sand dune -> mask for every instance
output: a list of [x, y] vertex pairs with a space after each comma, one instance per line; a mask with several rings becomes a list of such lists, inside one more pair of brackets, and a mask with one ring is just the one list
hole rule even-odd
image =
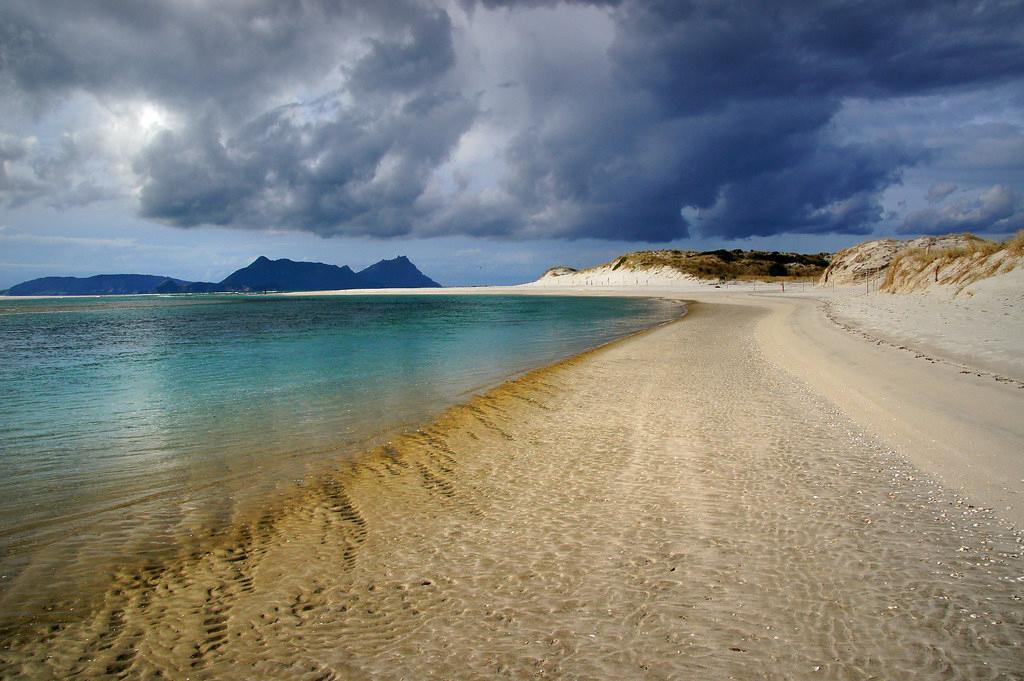
[[668, 266], [657, 266], [643, 269], [617, 268], [610, 264], [606, 264], [580, 271], [558, 268], [550, 270], [535, 281], [522, 285], [523, 288], [543, 288], [633, 286], [687, 286], [695, 288], [713, 285], [713, 281], [700, 279]]
[[821, 285], [852, 285], [879, 278], [883, 278], [892, 263], [904, 252], [915, 249], [930, 250], [937, 252], [956, 250], [984, 240], [969, 234], [950, 234], [942, 236], [926, 236], [908, 240], [884, 239], [866, 241], [835, 253], [820, 279]]
[[490, 679], [494, 678], [679, 679], [775, 678], [1011, 678], [1024, 673], [1020, 537], [993, 513], [972, 506], [915, 467], [823, 394], [812, 375], [831, 366], [801, 353], [802, 334], [787, 319], [813, 303], [732, 298], [694, 305], [684, 320], [531, 374], [448, 412], [437, 423], [340, 465], [337, 473], [274, 503], [258, 518], [240, 519], [232, 536], [214, 539], [209, 549], [162, 564], [126, 568], [89, 615], [52, 629], [45, 620], [6, 636], [0, 673], [4, 678], [119, 677], [127, 678]]
[[917, 354], [945, 358], [965, 368], [1024, 382], [1024, 267], [978, 280], [963, 287], [936, 285], [911, 293], [895, 294], [875, 291], [869, 294], [859, 287], [823, 292], [827, 314], [837, 322], [874, 340], [913, 350]]

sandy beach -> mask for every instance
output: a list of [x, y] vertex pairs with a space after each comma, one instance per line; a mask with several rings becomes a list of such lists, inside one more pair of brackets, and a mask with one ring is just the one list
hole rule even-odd
[[[1012, 678], [1024, 674], [1021, 538], [1022, 429], [1019, 417], [1024, 389], [928, 362], [895, 347], [877, 345], [830, 323], [813, 299], [676, 292], [693, 300], [684, 319], [519, 378], [448, 412], [438, 421], [340, 465], [336, 474], [271, 503], [259, 517], [239, 519], [230, 540], [208, 550], [120, 574], [96, 611], [69, 625], [16, 632], [0, 652], [3, 678], [306, 678], [310, 679], [687, 678]], [[906, 398], [925, 376], [935, 381], [933, 401]], [[978, 412], [956, 415], [960, 402], [981, 401]]]
[[945, 287], [901, 295], [885, 294], [863, 295], [858, 287], [837, 291], [835, 296], [825, 293], [827, 312], [837, 323], [850, 326], [876, 340], [882, 340], [892, 345], [909, 347], [922, 354], [945, 358], [963, 366], [1024, 382], [1024, 268], [977, 282], [956, 293]]
[[852, 0], [772, 3], [618, 0], [532, 0], [5, 2], [0, 14], [0, 681], [522, 681], [1024, 681], [1024, 0], [889, 3], [880, 8]]

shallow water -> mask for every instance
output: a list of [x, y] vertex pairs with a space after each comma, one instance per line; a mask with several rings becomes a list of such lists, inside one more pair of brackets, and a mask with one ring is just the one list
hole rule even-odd
[[37, 627], [0, 648], [0, 678], [367, 679], [842, 679], [1024, 679], [1023, 537], [988, 511], [968, 505], [890, 452], [828, 403], [763, 358], [752, 334], [764, 312], [743, 306], [698, 306], [681, 322], [593, 354], [536, 372], [448, 411], [434, 423], [368, 453], [243, 523], [215, 547], [137, 569], [123, 568], [97, 608], [70, 626]]
[[173, 550], [185, 550], [215, 536], [269, 497], [334, 464], [342, 457], [403, 427], [423, 421], [484, 386], [677, 315], [678, 304], [641, 299], [454, 296], [285, 297], [223, 296], [130, 297], [0, 301], [0, 601], [5, 621], [33, 618], [37, 607], [57, 593], [89, 590], [126, 562], [146, 563]]

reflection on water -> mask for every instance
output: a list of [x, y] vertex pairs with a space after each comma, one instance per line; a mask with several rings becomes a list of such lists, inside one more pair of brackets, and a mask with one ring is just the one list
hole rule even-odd
[[233, 295], [0, 301], [0, 606], [15, 620], [50, 590], [83, 586], [91, 579], [102, 581], [112, 564], [188, 547], [228, 526], [234, 516], [349, 452], [404, 425], [419, 422], [484, 385], [677, 315], [678, 305], [664, 301], [602, 298], [397, 296], [281, 298]]

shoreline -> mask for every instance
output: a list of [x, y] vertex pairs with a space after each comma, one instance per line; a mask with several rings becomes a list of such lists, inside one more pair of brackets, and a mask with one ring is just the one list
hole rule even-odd
[[[808, 376], [770, 369], [777, 356], [762, 357], [765, 323], [786, 319], [777, 309], [791, 300], [660, 291], [658, 296], [691, 299], [684, 317], [646, 329], [516, 377], [443, 412], [437, 420], [350, 460], [290, 501], [241, 523], [225, 546], [148, 570], [122, 574], [94, 617], [38, 641], [59, 653], [47, 662], [35, 656], [28, 640], [15, 656], [41, 677], [79, 666], [140, 676], [154, 668], [228, 679], [252, 675], [316, 670], [340, 677], [417, 673], [435, 678], [538, 674], [645, 677], [668, 670], [719, 678], [770, 669], [782, 673], [917, 670], [921, 653], [877, 637], [877, 631], [894, 625], [924, 645], [940, 645], [968, 671], [987, 661], [1014, 672], [1021, 610], [1011, 603], [1018, 589], [997, 576], [1018, 574], [1019, 561], [1008, 558], [1017, 538], [993, 514], [971, 508], [909, 467], [846, 413], [814, 397]], [[989, 648], [978, 650], [969, 616], [939, 616], [914, 593], [921, 583], [951, 595], [970, 610], [998, 611], [1004, 625], [984, 625]], [[836, 622], [841, 620], [846, 654], [828, 657]], [[158, 633], [172, 624], [183, 632], [179, 641], [162, 641]], [[793, 606], [791, 616], [768, 607], [781, 598]], [[887, 547], [865, 565], [867, 547]], [[892, 582], [875, 584], [879, 570]], [[802, 626], [823, 634], [805, 638]], [[926, 567], [937, 558], [949, 568]], [[985, 555], [986, 571], [972, 562]]]
[[[338, 468], [384, 447], [393, 440], [429, 427], [451, 410], [464, 407], [480, 396], [492, 392], [507, 383], [518, 381], [536, 372], [543, 371], [587, 355], [682, 319], [688, 313], [685, 301], [673, 299], [672, 305], [664, 307], [669, 318], [609, 340], [590, 339], [592, 346], [554, 361], [535, 359], [524, 368], [517, 368], [500, 378], [489, 380], [457, 394], [450, 400], [433, 406], [428, 413], [417, 418], [389, 422], [376, 428], [350, 444], [334, 450], [328, 458], [308, 465], [297, 479], [286, 480], [261, 501], [251, 499], [230, 507], [231, 517], [224, 526], [202, 526], [193, 523], [185, 527], [187, 534], [180, 543], [170, 544], [167, 552], [156, 555], [151, 547], [147, 547], [146, 555], [126, 562], [125, 567], [141, 570], [155, 559], [168, 559], [202, 550], [211, 550], [222, 543], [222, 530], [232, 533], [236, 525], [253, 522], [266, 503], [277, 506], [285, 505], [298, 496], [302, 496], [302, 487], [309, 484], [316, 485], [331, 477]], [[15, 581], [20, 574], [16, 568], [13, 573], [2, 576], [5, 581], [14, 577], [15, 593], [30, 590], [35, 581], [22, 586]], [[17, 618], [0, 617], [0, 633], [4, 632]], [[11, 581], [0, 584], [8, 588], [0, 590], [0, 594], [10, 596]], [[21, 603], [16, 599], [4, 599], [13, 608]], [[75, 609], [82, 604], [68, 602], [62, 605]], [[48, 607], [55, 604], [48, 600], [43, 603]], [[41, 613], [33, 610], [30, 619]], [[67, 296], [71, 298], [80, 298], [86, 296]]]
[[[654, 332], [664, 327], [682, 322], [689, 312], [689, 300], [676, 296], [627, 295], [622, 297], [659, 298], [678, 304], [677, 314], [670, 318], [601, 343], [553, 362], [514, 372], [497, 381], [481, 385], [467, 392], [456, 402], [444, 407], [432, 417], [421, 421], [396, 423], [362, 439], [357, 445], [338, 452], [333, 458], [323, 461], [304, 475], [299, 484], [274, 492], [261, 507], [251, 502], [244, 508], [236, 508], [229, 524], [201, 538], [189, 531], [190, 542], [175, 546], [175, 551], [164, 556], [170, 563], [184, 556], [215, 553], [222, 550], [232, 539], [246, 541], [252, 537], [255, 527], [266, 523], [267, 517], [281, 512], [286, 508], [305, 505], [308, 499], [308, 488], [333, 487], [338, 471], [358, 467], [364, 462], [380, 456], [381, 452], [393, 451], [393, 443], [413, 440], [426, 430], [433, 429], [465, 412], [474, 412], [476, 403], [541, 379], [547, 373], [562, 370], [618, 345]], [[71, 612], [91, 602], [69, 601], [63, 603], [47, 601], [43, 610], [34, 610], [27, 618], [0, 619], [0, 634], [13, 636], [27, 623], [31, 626], [62, 626], [68, 623], [63, 615], [50, 620], [44, 611]], [[137, 581], [138, 575], [152, 570], [153, 555], [124, 564], [119, 580], [133, 574], [132, 581]], [[440, 296], [440, 289], [409, 289]], [[486, 295], [512, 295], [499, 290], [489, 290]], [[4, 671], [3, 658], [0, 654], [0, 677]], [[109, 597], [109, 592], [98, 594], [102, 600]], [[125, 587], [123, 582], [118, 586], [115, 579], [116, 591]], [[349, 293], [346, 289], [344, 295], [358, 295], [362, 292]], [[472, 292], [461, 292], [454, 295], [472, 295]], [[391, 292], [382, 288], [381, 295]], [[67, 296], [75, 298], [99, 296]]]
[[[759, 291], [752, 282], [732, 283], [717, 291], [711, 283], [684, 282], [678, 285], [651, 286], [549, 287], [527, 285], [396, 289], [355, 289], [259, 294], [274, 297], [289, 297], [418, 295], [489, 296], [613, 297], [656, 298], [681, 303], [682, 311], [677, 317], [591, 348], [580, 355], [586, 355], [665, 325], [678, 322], [687, 314], [689, 306], [700, 303], [732, 303], [735, 296], [745, 294], [747, 299], [765, 300], [776, 296], [773, 290]], [[948, 461], [936, 463], [934, 459], [908, 451], [907, 442], [896, 443], [889, 432], [889, 443], [926, 472], [945, 480], [951, 487], [974, 498], [980, 498], [991, 506], [1011, 500], [1020, 505], [1012, 511], [1014, 525], [1024, 528], [1024, 496], [1018, 502], [1017, 495], [1024, 495], [1024, 489], [1010, 494], [993, 494], [992, 484], [967, 471], [959, 470]], [[823, 306], [820, 316], [837, 331], [842, 330], [846, 336], [863, 341], [851, 343], [849, 347], [887, 344], [891, 348], [921, 358], [920, 352], [890, 340], [877, 338], [852, 320], [836, 318], [830, 307], [833, 297], [818, 290], [809, 295], [795, 291], [777, 299], [814, 300]], [[960, 356], [942, 356], [941, 348], [937, 358], [923, 357], [931, 363], [942, 362], [969, 376], [965, 380], [975, 377], [989, 377], [1001, 382], [1021, 387], [1020, 381], [1004, 378], [980, 366], [964, 364]], [[465, 396], [470, 399], [544, 367], [535, 367], [471, 391]], [[843, 402], [843, 396], [826, 381], [812, 381], [820, 395], [834, 402]], [[1007, 470], [1013, 462], [1003, 462], [1000, 478], [1024, 479], [1024, 463], [1019, 470]], [[875, 430], [876, 434], [885, 437], [877, 415], [872, 420], [859, 413], [861, 425]], [[46, 298], [100, 298], [108, 296], [0, 296], [0, 299], [20, 300]], [[807, 380], [807, 369], [791, 358], [784, 369]], [[387, 431], [392, 435], [401, 433], [417, 424], [405, 424]], [[965, 475], [972, 480], [966, 486], [957, 481]], [[554, 366], [577, 357], [572, 356], [549, 366]], [[773, 355], [777, 361], [784, 356], [776, 351]], [[380, 435], [368, 441], [381, 442]], [[457, 407], [464, 403], [460, 402], [445, 409]], [[915, 442], [913, 446], [920, 447], [922, 442]]]

